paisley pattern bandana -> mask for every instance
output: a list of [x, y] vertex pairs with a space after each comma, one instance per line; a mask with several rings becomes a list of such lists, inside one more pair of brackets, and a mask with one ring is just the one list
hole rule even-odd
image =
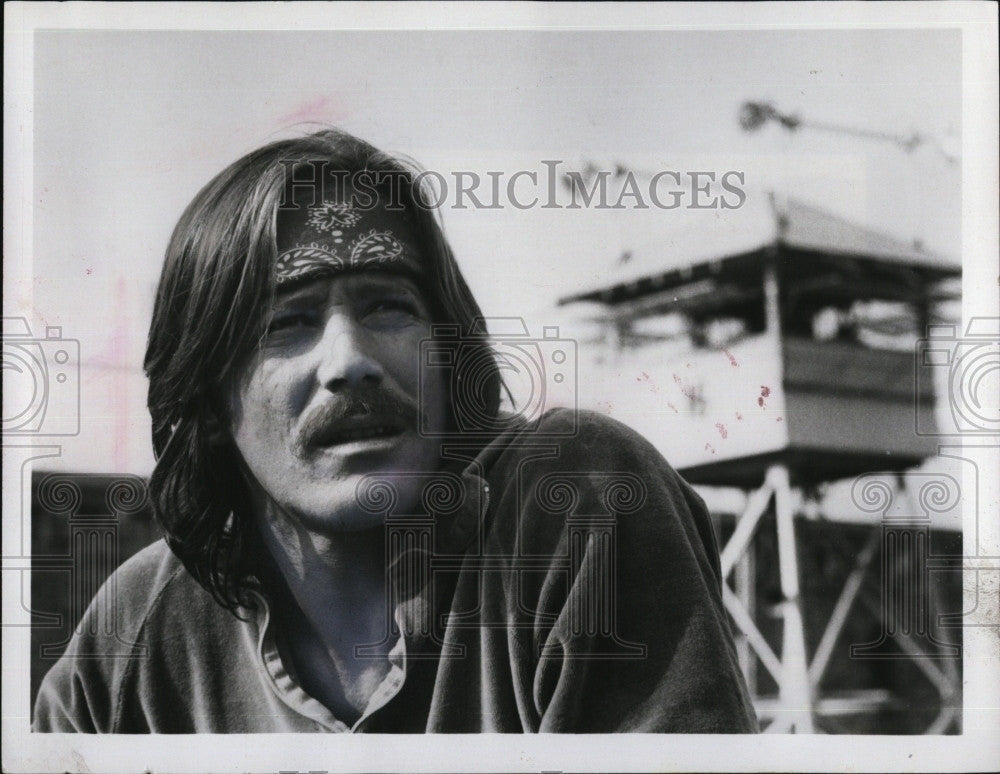
[[416, 257], [419, 252], [413, 227], [403, 212], [390, 212], [380, 208], [363, 209], [355, 207], [349, 202], [325, 201], [318, 204], [279, 211], [276, 274], [279, 287], [349, 271], [387, 270], [417, 276], [423, 273]]

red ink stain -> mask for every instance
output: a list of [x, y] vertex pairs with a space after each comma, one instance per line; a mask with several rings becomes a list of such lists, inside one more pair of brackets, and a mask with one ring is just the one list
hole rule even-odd
[[736, 412], [736, 416], [737, 420], [742, 421], [743, 418], [741, 413], [740, 412]]
[[700, 402], [699, 389], [697, 386], [686, 385], [683, 379], [675, 373], [673, 376], [674, 381], [680, 388], [683, 395], [693, 402]]
[[783, 417], [779, 416], [780, 417], [777, 417], [775, 421], [778, 422], [779, 422], [783, 421]]
[[[128, 410], [129, 405], [129, 381], [127, 369], [119, 367], [110, 369], [109, 398], [112, 404], [122, 409], [115, 412], [114, 423], [111, 432], [111, 458], [108, 463], [112, 470], [126, 470], [132, 451], [129, 447], [132, 436], [133, 421]], [[104, 350], [95, 354], [93, 362], [117, 366], [128, 362], [130, 333], [133, 329], [125, 315], [119, 314], [112, 328]], [[117, 281], [115, 288], [115, 297], [120, 308], [128, 308], [128, 285], [122, 276]]]
[[87, 275], [91, 275], [93, 271], [93, 269], [92, 268], [88, 268], [85, 270]]
[[295, 110], [277, 118], [278, 123], [289, 123], [309, 121], [321, 121], [340, 120], [346, 117], [344, 113], [334, 102], [330, 96], [321, 96], [311, 101], [301, 103]]
[[771, 393], [771, 391], [769, 387], [761, 385], [761, 396], [766, 398], [767, 396], [768, 398]]
[[758, 397], [757, 401], [759, 406], [762, 408], [764, 407], [764, 401], [762, 397]]
[[736, 359], [728, 349], [723, 348], [722, 352], [723, 351], [728, 358], [730, 362], [733, 367], [739, 367], [739, 363]]
[[726, 439], [728, 435], [727, 429], [724, 424], [720, 423], [716, 423], [715, 426], [718, 430], [722, 439]]
[[679, 413], [678, 409], [671, 403], [669, 401], [667, 404], [669, 408], [671, 408], [675, 413]]
[[704, 448], [714, 454], [716, 453], [714, 448], [708, 443], [706, 443]]
[[635, 381], [644, 381], [650, 384], [651, 392], [658, 392], [658, 388], [651, 382], [651, 378], [648, 373], [642, 372], [641, 377], [637, 377]]

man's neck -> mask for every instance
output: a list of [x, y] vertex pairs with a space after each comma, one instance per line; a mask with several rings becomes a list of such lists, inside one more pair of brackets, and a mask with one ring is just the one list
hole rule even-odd
[[342, 720], [352, 720], [359, 716], [371, 695], [389, 668], [387, 658], [356, 658], [356, 647], [381, 643], [385, 657], [393, 643], [384, 641], [387, 621], [392, 613], [386, 586], [386, 567], [384, 527], [360, 532], [346, 532], [318, 535], [306, 529], [287, 515], [270, 513], [263, 521], [263, 539], [284, 581], [284, 587], [276, 596], [275, 624], [286, 653], [290, 655], [304, 689], [327, 706]]

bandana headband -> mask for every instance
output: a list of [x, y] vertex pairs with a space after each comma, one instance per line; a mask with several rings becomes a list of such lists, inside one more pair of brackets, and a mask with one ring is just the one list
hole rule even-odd
[[400, 238], [389, 225], [386, 211], [380, 209], [361, 210], [345, 202], [326, 201], [319, 204], [280, 213], [279, 217], [285, 217], [285, 223], [279, 222], [279, 252], [275, 270], [278, 285], [356, 270], [391, 270], [420, 275], [420, 265], [408, 254]]

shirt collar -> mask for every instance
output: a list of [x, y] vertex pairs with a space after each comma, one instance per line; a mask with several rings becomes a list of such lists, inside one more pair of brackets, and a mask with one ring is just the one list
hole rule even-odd
[[290, 709], [311, 720], [321, 728], [333, 732], [349, 732], [357, 729], [362, 722], [390, 702], [401, 691], [406, 679], [410, 662], [414, 658], [438, 658], [443, 644], [444, 612], [449, 609], [446, 597], [449, 592], [447, 584], [433, 582], [435, 558], [460, 558], [482, 533], [482, 528], [489, 505], [489, 487], [471, 465], [460, 475], [466, 494], [461, 506], [452, 513], [433, 519], [433, 543], [414, 542], [398, 556], [395, 576], [417, 570], [424, 582], [410, 593], [404, 593], [395, 606], [392, 619], [396, 626], [385, 635], [395, 641], [388, 654], [390, 670], [374, 692], [357, 722], [352, 727], [338, 719], [326, 706], [308, 694], [299, 684], [284, 662], [272, 624], [273, 618], [268, 599], [258, 591], [250, 591], [256, 603], [249, 616], [257, 630], [257, 662], [272, 690]]

